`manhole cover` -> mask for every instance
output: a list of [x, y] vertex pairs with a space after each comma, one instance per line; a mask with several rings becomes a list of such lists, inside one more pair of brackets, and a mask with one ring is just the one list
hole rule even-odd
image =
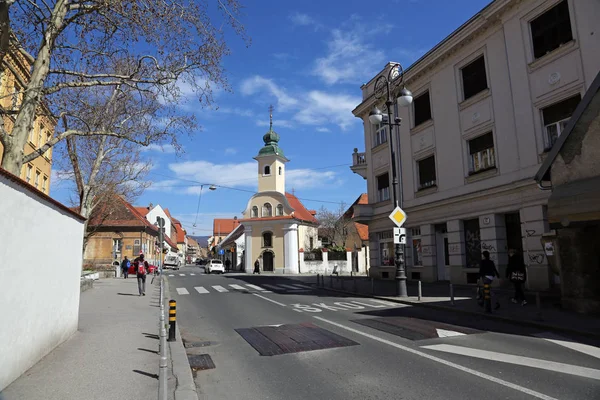
[[201, 370], [214, 369], [215, 365], [210, 355], [206, 354], [196, 355], [192, 355], [188, 354], [188, 358], [190, 365], [191, 369], [195, 371]]
[[185, 341], [184, 339], [184, 347], [187, 348], [191, 348], [204, 347], [211, 346], [213, 343], [209, 341], [197, 342]]
[[422, 340], [443, 337], [482, 333], [482, 331], [469, 328], [442, 323], [441, 322], [404, 317], [385, 317], [381, 318], [353, 320], [353, 322], [412, 340]]
[[310, 323], [294, 324], [237, 329], [236, 330], [245, 340], [263, 356], [270, 356], [307, 351], [358, 345], [358, 343]]

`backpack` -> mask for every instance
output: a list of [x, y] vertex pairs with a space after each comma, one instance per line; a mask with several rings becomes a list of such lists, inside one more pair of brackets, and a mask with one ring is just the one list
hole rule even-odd
[[146, 274], [146, 270], [144, 264], [144, 262], [140, 262], [142, 263], [138, 263], [137, 272], [139, 274], [144, 275]]

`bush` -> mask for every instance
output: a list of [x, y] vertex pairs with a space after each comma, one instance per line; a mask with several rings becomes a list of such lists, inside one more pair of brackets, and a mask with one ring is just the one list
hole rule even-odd
[[335, 260], [337, 261], [346, 260], [347, 254], [345, 250], [343, 251], [329, 251], [328, 254], [328, 260], [330, 261]]

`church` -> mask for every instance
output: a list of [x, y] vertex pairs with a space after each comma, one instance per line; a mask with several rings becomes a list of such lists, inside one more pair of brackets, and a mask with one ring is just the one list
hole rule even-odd
[[270, 129], [263, 137], [264, 145], [254, 158], [257, 162], [258, 191], [249, 200], [240, 220], [245, 237], [244, 250], [245, 272], [252, 273], [255, 261], [259, 260], [262, 271], [295, 274], [300, 273], [299, 254], [300, 249], [312, 248], [317, 244], [318, 234], [318, 222], [315, 217], [316, 211], [306, 209], [299, 199], [294, 194], [286, 193], [285, 184], [286, 165], [289, 161], [285, 156], [283, 151], [279, 146], [280, 136], [273, 130], [272, 109], [270, 119]]

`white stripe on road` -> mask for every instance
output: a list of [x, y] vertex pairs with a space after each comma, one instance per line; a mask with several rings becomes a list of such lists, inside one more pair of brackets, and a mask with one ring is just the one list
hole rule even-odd
[[544, 339], [548, 341], [568, 348], [600, 359], [600, 348], [572, 341], [568, 339], [555, 334], [550, 332], [542, 332], [533, 336]]
[[268, 301], [276, 304], [280, 306], [285, 307], [286, 305], [284, 304], [271, 299], [263, 296], [259, 294], [255, 293], [252, 294], [254, 295]]
[[172, 274], [167, 275], [170, 277], [171, 277], [175, 276]]
[[249, 288], [254, 289], [260, 291], [265, 291], [265, 289], [259, 286], [251, 284], [246, 284], [246, 286], [251, 287]]
[[188, 290], [185, 288], [176, 288], [177, 293], [180, 295], [185, 295], [189, 294]]
[[191, 276], [195, 276], [195, 274], [194, 273], [190, 273]]
[[542, 400], [559, 400], [557, 399], [516, 384], [511, 383], [463, 366], [445, 360], [428, 354], [415, 349], [398, 344], [393, 342], [358, 330], [317, 316], [314, 316], [313, 318], [357, 334], [402, 350], [442, 364], [490, 381], [527, 394]]
[[203, 294], [209, 293], [209, 291], [203, 287], [194, 287], [194, 288], [198, 293]]
[[246, 290], [243, 286], [235, 284], [232, 284], [228, 285], [228, 286], [236, 290]]
[[267, 284], [263, 284], [263, 286], [267, 287], [274, 290], [280, 291], [283, 289], [275, 285]]
[[219, 285], [216, 285], [212, 286], [212, 287], [219, 292], [227, 292], [229, 291], [225, 288]]
[[294, 290], [298, 290], [298, 288], [294, 286], [285, 284], [279, 284], [276, 286], [282, 287], [286, 289]]
[[474, 349], [462, 346], [449, 345], [445, 344], [422, 346], [422, 348], [467, 356], [482, 359], [535, 368], [563, 373], [593, 379], [600, 380], [600, 370], [562, 363], [544, 360], [521, 356], [484, 350]]
[[179, 276], [185, 276], [185, 274], [181, 274], [180, 272]]
[[309, 289], [313, 289], [312, 287], [300, 284], [294, 284], [291, 286], [297, 287], [295, 288]]

